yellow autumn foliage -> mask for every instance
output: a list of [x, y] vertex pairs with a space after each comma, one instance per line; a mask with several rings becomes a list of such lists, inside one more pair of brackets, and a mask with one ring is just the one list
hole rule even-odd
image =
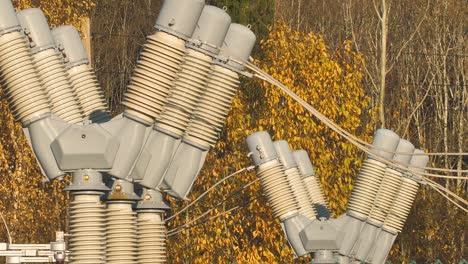
[[[245, 81], [234, 101], [232, 108], [219, 142], [209, 155], [190, 197], [194, 199], [221, 178], [244, 167], [250, 166], [251, 162], [247, 157], [248, 152], [244, 142], [247, 136], [256, 131], [263, 130], [269, 131], [274, 140], [285, 139], [296, 149], [302, 148], [308, 151], [320, 177], [320, 181], [334, 214], [343, 213], [351, 190], [356, 173], [362, 162], [362, 154], [350, 144], [305, 111], [302, 107], [276, 88], [262, 81]], [[171, 237], [168, 245], [171, 263], [307, 263], [311, 260], [301, 258], [294, 260], [278, 220], [274, 218], [265, 197], [260, 197], [262, 191], [258, 182], [247, 188], [241, 189], [244, 185], [256, 179], [255, 172], [242, 174], [230, 179], [208, 195], [198, 204], [169, 222], [169, 229], [182, 225], [221, 202], [219, 207], [186, 230]], [[328, 48], [321, 36], [311, 33], [307, 34], [294, 31], [283, 23], [279, 23], [270, 33], [268, 39], [261, 42], [262, 57], [256, 63], [267, 72], [289, 87], [296, 93], [342, 127], [363, 139], [369, 141], [375, 125], [375, 109], [370, 108], [369, 97], [365, 94], [362, 84], [363, 58], [350, 50], [351, 43], [345, 43], [339, 50], [333, 51]], [[239, 209], [218, 217], [217, 215], [239, 205], [247, 205]], [[188, 203], [172, 201], [176, 212]], [[233, 192], [239, 193], [230, 197]]]

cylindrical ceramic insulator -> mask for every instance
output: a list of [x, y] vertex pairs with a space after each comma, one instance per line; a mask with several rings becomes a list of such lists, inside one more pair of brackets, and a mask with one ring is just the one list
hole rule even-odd
[[141, 54], [126, 92], [122, 103], [126, 106], [125, 112], [152, 124], [155, 118], [158, 118], [163, 108], [166, 103], [169, 92], [173, 85], [186, 52], [185, 41], [161, 31], [147, 37], [147, 41]]
[[386, 168], [385, 164], [370, 158], [363, 162], [363, 164], [358, 176], [348, 204], [348, 212], [350, 212], [364, 218], [367, 218], [372, 208], [378, 189], [376, 186], [380, 186], [380, 184]]
[[46, 94], [37, 75], [31, 56], [26, 37], [18, 31], [14, 31], [7, 34], [0, 36], [0, 80], [2, 85], [5, 89], [5, 94], [15, 119], [23, 123], [41, 115], [51, 112], [49, 102]]
[[259, 178], [264, 192], [271, 205], [274, 215], [281, 220], [286, 219], [297, 214], [299, 207], [296, 201], [295, 201], [293, 192], [281, 164], [278, 160], [272, 160], [268, 162], [260, 164], [257, 169], [257, 174]]
[[327, 208], [328, 208], [328, 204], [323, 193], [317, 177], [315, 176], [304, 177], [303, 180], [305, 185], [310, 199], [314, 204], [319, 204]]
[[200, 97], [205, 89], [206, 83], [210, 72], [213, 58], [193, 49], [188, 49], [187, 53], [181, 66], [181, 70], [176, 78], [174, 86], [171, 90], [168, 100], [157, 122], [158, 122], [157, 127], [159, 127], [169, 131], [177, 135], [182, 136], [186, 130], [191, 116], [196, 107], [199, 102]]
[[136, 213], [132, 211], [132, 202], [124, 201], [117, 202], [113, 201], [108, 203], [106, 218], [106, 263], [109, 264], [132, 264], [137, 263], [137, 246]]
[[73, 199], [70, 203], [70, 209], [69, 213], [70, 223], [69, 227], [70, 231], [69, 247], [70, 251], [70, 263], [75, 264], [93, 264], [106, 263], [105, 258], [105, 239], [106, 229], [105, 225], [106, 217], [106, 211], [105, 206], [100, 200], [100, 196], [104, 193], [96, 192], [78, 192], [72, 194]]
[[88, 64], [83, 64], [78, 66], [68, 69], [68, 75], [74, 88], [79, 101], [84, 113], [85, 118], [89, 119], [96, 123], [102, 122], [108, 120], [110, 116], [106, 101], [103, 93], [101, 89], [94, 71]]
[[376, 199], [374, 205], [369, 215], [370, 220], [371, 219], [379, 224], [383, 224], [388, 213], [392, 205], [399, 188], [401, 181], [402, 173], [388, 167], [384, 174], [382, 181], [378, 190]]
[[76, 124], [82, 122], [83, 118], [83, 114], [76, 95], [73, 90], [73, 87], [69, 78], [62, 60], [61, 54], [54, 49], [47, 49], [34, 54], [33, 55], [33, 60], [44, 88], [51, 104], [52, 113], [67, 122]]
[[296, 167], [295, 167], [284, 170], [295, 197], [299, 207], [299, 213], [313, 220], [316, 219], [317, 214], [315, 209], [312, 204], [300, 173]]
[[407, 178], [403, 178], [399, 189], [394, 201], [386, 218], [384, 222], [384, 228], [389, 228], [394, 231], [401, 232], [412, 207], [414, 201], [419, 188], [419, 184], [415, 181]]
[[185, 138], [206, 147], [214, 146], [218, 139], [219, 133], [224, 125], [226, 117], [231, 107], [232, 101], [236, 93], [239, 86], [239, 76], [236, 72], [218, 65], [214, 65], [210, 76], [208, 79], [206, 89], [199, 101], [198, 105], [194, 111], [184, 139]]
[[165, 223], [162, 217], [163, 212], [158, 212], [154, 210], [150, 210], [146, 211], [138, 211], [137, 222], [138, 246], [138, 264], [157, 263], [166, 263], [166, 247], [165, 243], [166, 239], [166, 234]]

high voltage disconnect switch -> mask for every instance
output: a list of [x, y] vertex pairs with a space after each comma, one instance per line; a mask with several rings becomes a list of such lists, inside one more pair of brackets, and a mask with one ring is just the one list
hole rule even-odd
[[[165, 213], [171, 209], [164, 201], [164, 193], [178, 199], [186, 199], [205, 162], [208, 151], [216, 144], [243, 75], [252, 76], [244, 70], [256, 42], [256, 37], [249, 27], [233, 23], [225, 10], [205, 4], [205, 0], [165, 0], [154, 26], [154, 32], [146, 38], [123, 99], [124, 113], [112, 118], [106, 101], [77, 30], [71, 26], [62, 26], [51, 30], [43, 11], [33, 8], [16, 12], [10, 0], [0, 0], [0, 82], [15, 120], [21, 123], [42, 171], [49, 181], [62, 179], [67, 174], [72, 174], [72, 182], [66, 189], [70, 194], [68, 235], [58, 232], [56, 241], [42, 245], [0, 244], [0, 256], [7, 256], [7, 263], [39, 262], [85, 264], [166, 263], [166, 246]], [[307, 153], [303, 150], [292, 151], [288, 143], [282, 140], [273, 142], [267, 132], [258, 132], [247, 138], [247, 144], [264, 192], [295, 254], [300, 257], [315, 252], [315, 263], [348, 263], [358, 261], [380, 264], [384, 262], [397, 235], [401, 231], [419, 187], [420, 178], [401, 170], [401, 166], [424, 168], [429, 160], [421, 150], [415, 150], [412, 144], [388, 130], [378, 130], [374, 138], [372, 152], [362, 166], [345, 215], [333, 220], [316, 173]], [[388, 166], [381, 161], [383, 157], [401, 165], [396, 167]], [[419, 155], [397, 154], [414, 152]]]

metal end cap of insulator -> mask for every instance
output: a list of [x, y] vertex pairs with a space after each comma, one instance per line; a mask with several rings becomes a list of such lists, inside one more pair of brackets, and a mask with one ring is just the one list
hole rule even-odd
[[[414, 149], [413, 155], [410, 161], [410, 166], [412, 166], [411, 171], [415, 172], [416, 173], [424, 173], [425, 169], [424, 169], [429, 163], [429, 156], [427, 155], [422, 155], [426, 153], [424, 151], [420, 149], [416, 149], [415, 151]], [[417, 177], [417, 178], [421, 178], [418, 174]]]
[[254, 163], [257, 167], [259, 165], [278, 158], [277, 154], [270, 136], [267, 132], [262, 131], [260, 132], [256, 132], [251, 135], [246, 139], [246, 143], [250, 152], [249, 155], [252, 159]]
[[227, 34], [219, 54], [219, 59], [218, 64], [226, 66], [231, 68], [237, 71], [244, 71], [244, 64], [248, 61], [256, 42], [256, 36], [249, 27], [240, 24], [232, 23], [230, 26]]
[[138, 202], [137, 206], [137, 210], [156, 210], [167, 211], [172, 209], [170, 206], [165, 203], [162, 193], [158, 191], [145, 188], [141, 196], [141, 200]]
[[46, 18], [44, 14], [41, 9], [35, 8], [31, 8], [29, 9], [25, 9], [17, 13], [18, 21], [19, 19], [23, 32], [27, 35], [30, 40], [30, 46], [34, 52], [38, 52], [46, 49], [55, 48], [55, 43], [50, 29]]
[[315, 176], [316, 174], [313, 164], [312, 164], [308, 154], [305, 150], [297, 150], [293, 152], [293, 156], [297, 164], [299, 170], [303, 177], [306, 177]]
[[160, 11], [159, 15], [157, 19], [154, 27], [159, 30], [165, 32], [183, 39], [189, 39], [192, 35], [195, 29], [205, 4], [205, 0], [165, 0]]
[[283, 140], [279, 140], [274, 142], [273, 142], [276, 152], [282, 165], [283, 165], [284, 169], [287, 169], [298, 166], [294, 158], [293, 154], [287, 141]]
[[20, 23], [16, 15], [16, 12], [11, 1], [12, 0], [0, 0], [0, 36], [9, 33], [13, 31], [17, 31], [21, 29]]
[[130, 182], [124, 180], [120, 180], [118, 179], [113, 182], [112, 186], [111, 191], [106, 198], [106, 200], [111, 201], [138, 201], [142, 199], [134, 192], [134, 184]]
[[[400, 139], [399, 143], [396, 150], [397, 153], [393, 156], [393, 160], [402, 164], [398, 164], [401, 165], [408, 166], [412, 157], [413, 151], [414, 153], [415, 148], [413, 144], [407, 140], [403, 139]], [[402, 154], [404, 153], [409, 153], [407, 154]]]
[[110, 190], [107, 186], [103, 183], [102, 174], [96, 171], [92, 170], [78, 170], [73, 173], [72, 184], [66, 187], [65, 190], [73, 192], [78, 191], [99, 191], [106, 192]]
[[53, 29], [52, 34], [57, 47], [59, 51], [63, 54], [64, 60], [68, 68], [69, 68], [84, 64], [89, 64], [88, 54], [82, 43], [80, 35], [78, 31], [75, 27], [69, 25], [65, 25]]
[[388, 159], [392, 159], [395, 151], [400, 141], [399, 136], [394, 132], [390, 130], [386, 129], [378, 129], [374, 135], [373, 141], [372, 143], [371, 152], [377, 156]]
[[191, 39], [187, 45], [188, 48], [192, 48], [211, 56], [219, 54], [222, 45], [231, 24], [231, 17], [223, 9], [210, 5], [206, 5], [203, 9], [202, 13], [196, 27]]

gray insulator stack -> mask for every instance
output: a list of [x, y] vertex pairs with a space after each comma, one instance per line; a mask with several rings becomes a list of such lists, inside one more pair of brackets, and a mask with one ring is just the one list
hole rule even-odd
[[161, 192], [147, 189], [144, 189], [142, 196], [142, 201], [138, 202], [137, 210], [138, 214], [137, 219], [138, 249], [138, 264], [155, 263], [166, 263], [166, 233], [165, 222], [163, 216], [165, 212], [171, 208], [164, 203]]
[[106, 226], [106, 264], [132, 264], [137, 263], [137, 253], [138, 249], [137, 240], [137, 230], [136, 226], [137, 221], [136, 212], [134, 212], [132, 208], [135, 202], [140, 198], [133, 193], [133, 184], [122, 180], [115, 180], [112, 187], [112, 191], [109, 195], [107, 199]]
[[282, 165], [278, 159], [278, 157], [270, 137], [267, 132], [257, 132], [248, 137], [246, 141], [250, 151], [250, 155], [254, 163], [257, 167], [257, 174], [260, 180], [264, 192], [272, 208], [275, 217], [278, 217], [281, 221], [296, 215], [300, 209], [295, 199], [293, 191], [290, 186]]
[[190, 141], [194, 142], [208, 148], [216, 143], [228, 113], [231, 107], [232, 101], [236, 93], [239, 86], [239, 73], [245, 67], [241, 64], [247, 60], [255, 44], [256, 38], [255, 34], [248, 28], [239, 24], [231, 24], [220, 53], [220, 60], [217, 64], [213, 66], [211, 74], [207, 82], [206, 90], [201, 97], [199, 103], [192, 116], [184, 139]]
[[84, 113], [85, 117], [93, 122], [97, 123], [104, 122], [110, 119], [109, 111], [102, 89], [101, 89], [94, 71], [91, 67], [87, 52], [84, 47], [79, 34], [75, 27], [71, 26], [62, 26], [52, 30], [55, 42], [58, 48], [62, 53], [64, 58], [64, 62], [67, 68], [67, 72]]
[[303, 215], [312, 220], [316, 219], [317, 212], [313, 206], [313, 201], [309, 197], [306, 187], [298, 169], [297, 164], [294, 158], [291, 150], [288, 143], [283, 140], [279, 141], [275, 141], [274, 146], [285, 173], [290, 186], [293, 192], [296, 201], [299, 206], [299, 212]]
[[156, 119], [159, 119], [178, 73], [181, 69], [181, 65], [187, 52], [185, 47], [186, 41], [192, 34], [202, 11], [204, 4], [204, 0], [165, 0], [155, 25], [155, 27], [158, 31], [154, 34], [148, 37], [140, 56], [124, 97], [123, 104], [127, 107], [124, 112], [152, 124]]
[[298, 165], [299, 170], [301, 174], [308, 193], [311, 201], [315, 204], [323, 205], [326, 209], [329, 207], [324, 195], [323, 191], [319, 183], [319, 179], [316, 175], [314, 168], [306, 151], [304, 150], [298, 150], [293, 152], [294, 159]]
[[21, 28], [14, 9], [10, 0], [0, 0], [0, 81], [1, 85], [4, 89], [4, 93], [14, 117], [18, 121], [25, 123], [40, 116], [51, 112], [48, 99], [46, 95], [39, 79], [33, 63], [28, 43], [27, 37], [20, 32]]
[[20, 11], [18, 14], [18, 18], [25, 33], [30, 40], [29, 44], [34, 55], [32, 55], [35, 67], [51, 104], [52, 113], [67, 122], [76, 124], [82, 122], [83, 118], [83, 114], [74, 90], [63, 63], [62, 55], [56, 50], [54, 41], [45, 16], [40, 9], [33, 8]]
[[208, 78], [212, 69], [213, 58], [219, 53], [219, 49], [227, 33], [231, 20], [230, 16], [223, 10], [216, 7], [207, 5], [204, 8], [192, 37], [193, 42], [187, 44], [187, 53], [182, 64], [173, 88], [172, 88], [166, 105], [158, 121], [157, 127], [169, 131], [178, 136], [182, 137], [187, 129], [191, 117], [198, 104], [205, 103], [199, 99], [205, 91]]
[[[399, 188], [401, 184], [403, 174], [399, 170], [388, 167], [385, 172], [382, 181], [378, 190], [377, 195], [374, 206], [369, 215], [369, 219], [381, 225], [382, 225], [392, 205]], [[401, 166], [407, 166], [411, 160], [411, 156], [414, 150], [414, 146], [408, 141], [401, 138], [396, 152], [401, 153], [410, 153], [409, 155], [397, 154], [392, 159]]]
[[81, 192], [76, 193], [72, 193], [72, 200], [70, 203], [69, 221], [70, 237], [69, 241], [70, 257], [70, 263], [75, 264], [93, 264], [106, 263], [104, 258], [105, 246], [105, 228], [106, 212], [105, 205], [101, 202], [100, 197], [104, 193]]
[[101, 201], [101, 197], [108, 189], [102, 182], [102, 174], [89, 170], [80, 170], [73, 173], [73, 183], [64, 190], [69, 191], [72, 198], [70, 203], [69, 214], [69, 230], [70, 236], [69, 241], [70, 259], [70, 263], [75, 264], [95, 264], [106, 263], [105, 260], [106, 211], [105, 206]]
[[[363, 219], [367, 218], [371, 210], [378, 191], [378, 187], [380, 185], [387, 166], [372, 156], [371, 156], [366, 160], [365, 160], [359, 173], [348, 204], [348, 212]], [[393, 132], [389, 130], [379, 129], [374, 136], [373, 147], [371, 150], [374, 155], [390, 159], [392, 158], [399, 142], [399, 137]]]

